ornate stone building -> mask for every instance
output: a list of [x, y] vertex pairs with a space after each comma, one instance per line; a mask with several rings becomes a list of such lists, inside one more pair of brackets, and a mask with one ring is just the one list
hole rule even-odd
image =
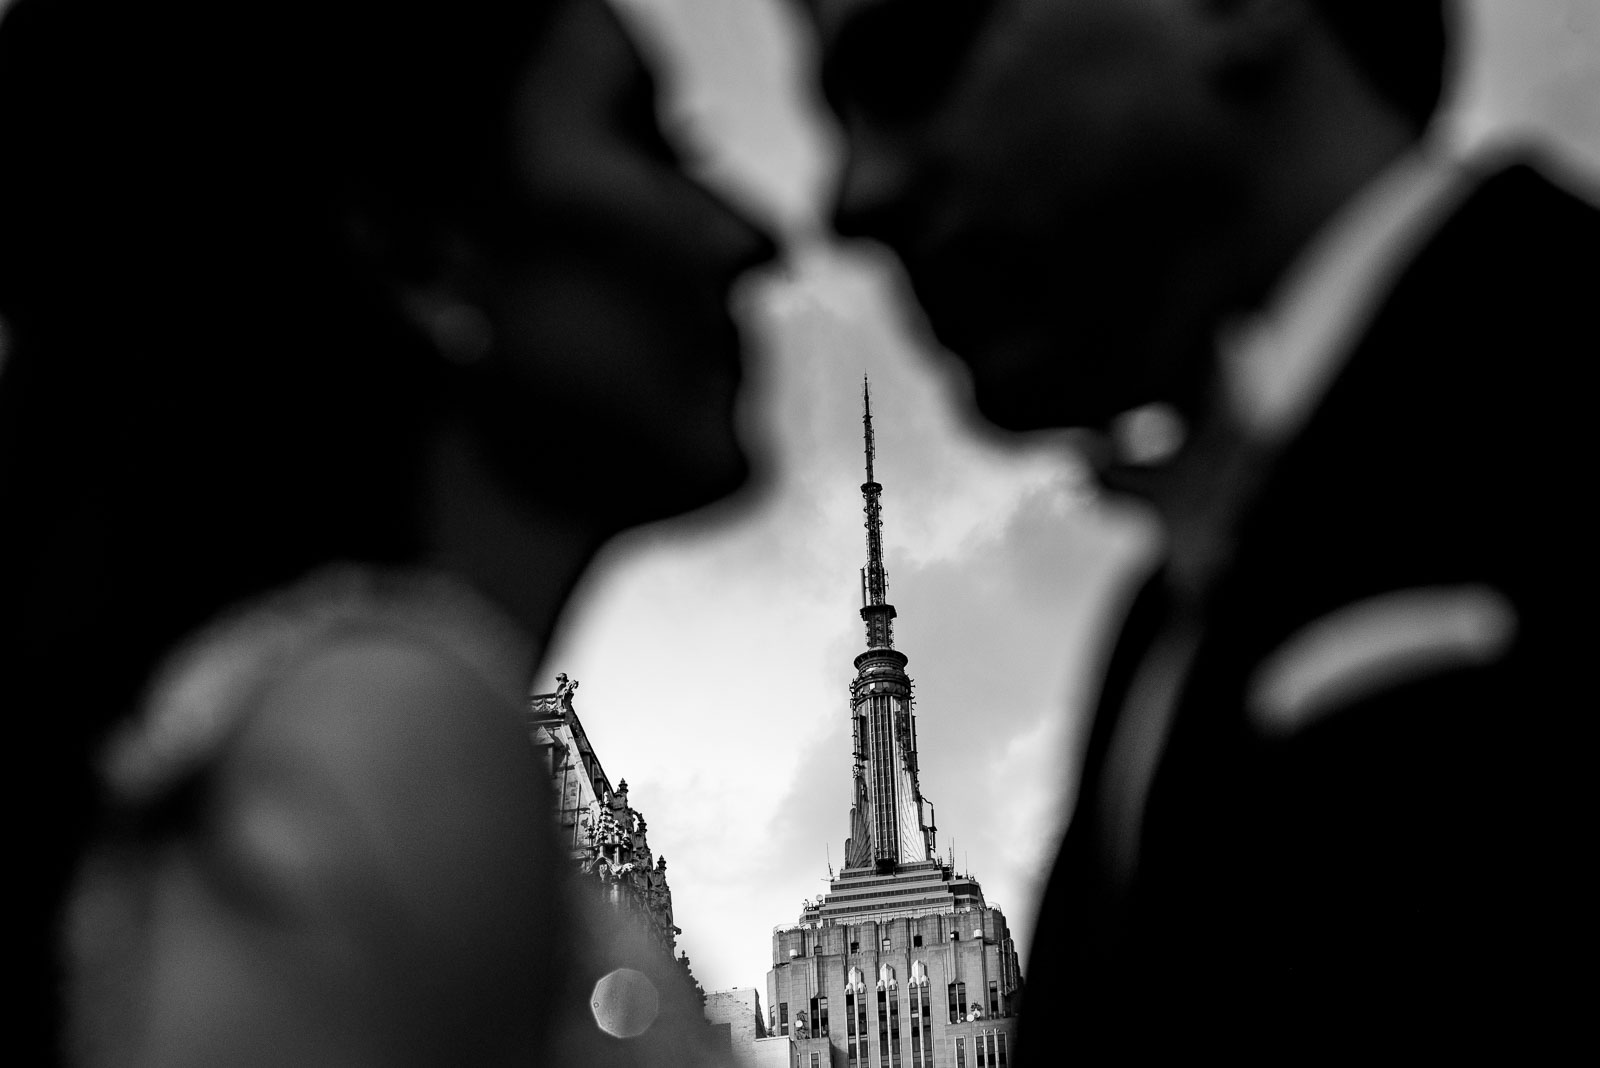
[[861, 575], [866, 649], [855, 658], [856, 675], [848, 690], [853, 742], [852, 797], [844, 866], [821, 898], [805, 904], [795, 924], [778, 928], [773, 935], [773, 966], [766, 979], [771, 1031], [791, 1037], [796, 1068], [1009, 1068], [1021, 975], [1014, 946], [1002, 910], [986, 905], [979, 882], [938, 857], [932, 809], [920, 790], [912, 680], [905, 672], [908, 656], [895, 649], [882, 546], [881, 487], [874, 479], [874, 446], [869, 395], [864, 384], [866, 566]]
[[596, 755], [572, 702], [579, 683], [560, 673], [555, 692], [530, 694], [525, 714], [526, 727], [542, 768], [547, 770], [553, 784], [559, 839], [571, 862], [579, 892], [600, 903], [600, 924], [620, 924], [633, 930], [629, 938], [606, 937], [606, 944], [647, 942], [655, 947], [661, 962], [681, 972], [682, 982], [656, 983], [665, 997], [677, 990], [694, 1004], [661, 1005], [662, 1013], [702, 1023], [701, 1011], [704, 994], [691, 975], [687, 955], [674, 956], [679, 928], [674, 925], [666, 858], [655, 856], [648, 842], [647, 824], [643, 814], [631, 806], [626, 779], [613, 786]]

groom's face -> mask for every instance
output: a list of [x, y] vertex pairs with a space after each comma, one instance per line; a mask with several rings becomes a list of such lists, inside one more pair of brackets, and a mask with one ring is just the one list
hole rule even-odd
[[996, 424], [1016, 429], [1099, 423], [1120, 411], [1163, 395], [1182, 374], [1181, 316], [1163, 314], [1184, 265], [1185, 237], [1203, 216], [1220, 168], [1206, 73], [1205, 24], [1192, 0], [810, 0], [821, 34], [823, 87], [846, 132], [847, 153], [834, 216], [841, 233], [878, 239], [897, 254], [938, 338], [971, 368], [979, 408]]

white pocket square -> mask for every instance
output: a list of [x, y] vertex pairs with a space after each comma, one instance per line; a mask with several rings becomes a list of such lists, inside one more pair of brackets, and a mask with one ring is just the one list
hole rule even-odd
[[1256, 726], [1266, 734], [1283, 735], [1300, 729], [1336, 709], [1389, 688], [1458, 668], [1489, 664], [1503, 656], [1514, 640], [1519, 619], [1507, 595], [1487, 585], [1421, 587], [1398, 590], [1346, 605], [1304, 626], [1263, 660], [1250, 679], [1246, 691], [1247, 712]]

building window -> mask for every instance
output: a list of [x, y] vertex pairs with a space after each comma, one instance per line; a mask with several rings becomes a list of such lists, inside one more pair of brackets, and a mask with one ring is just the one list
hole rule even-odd
[[820, 1053], [815, 1051], [810, 1053], [810, 1068], [821, 1068], [820, 1061]]
[[998, 982], [995, 980], [989, 980], [989, 1013], [991, 1018], [1000, 1016], [999, 1001]]
[[847, 1044], [848, 1064], [853, 1068], [868, 1068], [870, 1048], [867, 1030], [866, 1000], [853, 991], [846, 994], [847, 1024]]
[[912, 944], [914, 948], [919, 948], [923, 946], [923, 937], [920, 933], [913, 936]]
[[847, 1056], [849, 1067], [856, 1068], [861, 1064], [859, 1045], [859, 1039], [856, 1012], [857, 995], [853, 992], [846, 994], [847, 1026]]
[[922, 1037], [924, 1068], [932, 1068], [931, 1049], [932, 1034], [931, 1021], [931, 1007], [925, 980], [922, 989], [920, 1013], [920, 1022]]
[[823, 1037], [827, 1037], [829, 1033], [828, 999], [825, 995], [814, 999], [814, 1017], [817, 1023], [818, 1033]]
[[849, 951], [852, 953], [859, 953], [859, 941], [851, 941]]
[[960, 934], [959, 931], [950, 931], [950, 942], [959, 942], [960, 938]]
[[887, 952], [891, 950], [891, 940], [888, 936], [881, 939], [881, 949], [883, 952]]
[[911, 1068], [933, 1068], [927, 1047], [930, 1035], [928, 1001], [925, 988], [921, 984], [913, 983], [910, 987], [911, 1042], [912, 1051]]
[[964, 1037], [954, 1037], [955, 1064], [955, 1068], [966, 1068], [966, 1051], [964, 1041]]
[[902, 1053], [900, 1039], [898, 1002], [898, 993], [892, 987], [889, 991], [889, 1033], [890, 1055], [886, 1068], [901, 1068]]
[[1003, 1032], [996, 1035], [998, 1045], [997, 1049], [998, 1055], [997, 1065], [1001, 1068], [1006, 1068], [1008, 1063], [1007, 1056], [1007, 1035]]
[[986, 1057], [986, 1046], [993, 1036], [981, 1035], [975, 1036], [976, 1068], [989, 1068], [989, 1061]]
[[779, 1036], [789, 1034], [788, 1007], [786, 1002], [779, 1004]]
[[967, 1014], [967, 1002], [964, 981], [950, 983], [948, 989], [949, 1011], [949, 1023], [957, 1023], [962, 1021]]
[[878, 1018], [879, 1052], [878, 1064], [884, 1068], [888, 1068], [890, 1055], [888, 1009], [889, 997], [886, 989], [880, 988], [878, 992]]

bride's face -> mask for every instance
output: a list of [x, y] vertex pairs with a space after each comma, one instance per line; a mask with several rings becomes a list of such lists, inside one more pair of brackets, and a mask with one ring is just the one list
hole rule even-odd
[[597, 465], [591, 473], [632, 497], [623, 506], [636, 519], [674, 513], [716, 498], [740, 484], [747, 468], [734, 429], [734, 403], [741, 376], [740, 343], [728, 306], [731, 286], [744, 271], [772, 256], [769, 238], [686, 175], [657, 127], [653, 81], [620, 24], [602, 0], [557, 0], [549, 25], [523, 70], [513, 102], [505, 226], [485, 239], [493, 250], [495, 289], [487, 301], [498, 357], [531, 393], [528, 446], [548, 457], [552, 443], [538, 428], [581, 434], [585, 448], [619, 458], [625, 470]]

